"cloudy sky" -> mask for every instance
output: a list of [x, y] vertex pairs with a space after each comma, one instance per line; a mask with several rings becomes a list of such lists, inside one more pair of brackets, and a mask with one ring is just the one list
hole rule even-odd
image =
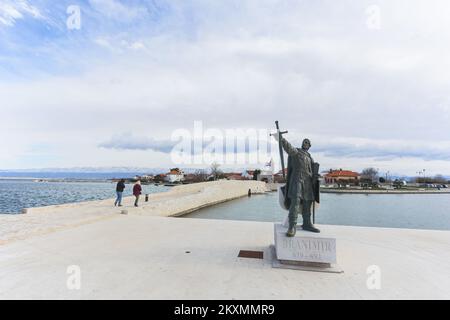
[[[275, 119], [288, 131], [287, 139], [297, 144], [306, 136], [312, 140], [312, 153], [324, 168], [345, 168], [357, 170], [370, 166], [393, 173], [411, 175], [424, 168], [431, 174], [450, 174], [450, 9], [448, 0], [390, 0], [386, 1], [344, 0], [88, 0], [82, 1], [0, 0], [0, 169], [132, 166], [137, 167], [171, 167], [171, 136], [176, 129], [193, 130], [194, 121], [202, 121], [204, 127], [222, 130], [234, 128], [273, 129]], [[67, 22], [75, 22], [72, 5], [80, 7], [81, 28], [69, 29]]]

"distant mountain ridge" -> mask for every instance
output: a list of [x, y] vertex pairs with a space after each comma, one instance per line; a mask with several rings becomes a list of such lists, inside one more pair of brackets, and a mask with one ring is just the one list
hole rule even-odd
[[[171, 166], [163, 168], [159, 167], [155, 168], [137, 167], [83, 167], [61, 168], [42, 168], [20, 169], [0, 169], [0, 175], [3, 173], [127, 173], [150, 174], [154, 174], [167, 173], [170, 169], [176, 166]], [[231, 168], [221, 167], [220, 169], [226, 172], [243, 172], [246, 170], [254, 170], [254, 168]], [[200, 169], [210, 170], [209, 167], [201, 168], [187, 168], [179, 167], [186, 173], [192, 173]]]
[[76, 173], [74, 172], [83, 173], [89, 173], [122, 172], [146, 172], [150, 173], [157, 172], [163, 172], [169, 170], [166, 168], [154, 168], [132, 167], [73, 167], [71, 168], [42, 168], [20, 169], [0, 169], [0, 173], [7, 172], [24, 172], [22, 173], [31, 172], [69, 172]]

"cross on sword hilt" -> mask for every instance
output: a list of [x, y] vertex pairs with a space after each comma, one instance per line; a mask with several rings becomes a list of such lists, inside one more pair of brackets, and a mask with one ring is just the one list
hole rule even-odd
[[[275, 126], [276, 126], [278, 131], [280, 131], [280, 126], [278, 122], [278, 121], [279, 120], [275, 121]], [[280, 132], [280, 136], [282, 134], [289, 133], [287, 131], [284, 131]]]
[[[277, 121], [275, 121], [277, 131], [279, 131], [279, 122]], [[280, 136], [283, 134], [287, 134], [289, 132], [287, 131], [282, 131], [284, 132], [279, 132]], [[270, 134], [270, 136], [274, 136], [276, 134]]]
[[[283, 131], [281, 132], [280, 130], [279, 134], [281, 135], [289, 133], [287, 132], [289, 131]], [[274, 136], [277, 134], [275, 133], [271, 134], [270, 135], [270, 136]]]

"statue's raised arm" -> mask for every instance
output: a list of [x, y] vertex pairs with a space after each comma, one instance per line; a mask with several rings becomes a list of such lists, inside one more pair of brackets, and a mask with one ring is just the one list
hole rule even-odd
[[298, 149], [292, 146], [286, 139], [282, 137], [281, 139], [281, 143], [283, 147], [284, 150], [288, 155], [293, 156], [297, 155], [299, 153]]

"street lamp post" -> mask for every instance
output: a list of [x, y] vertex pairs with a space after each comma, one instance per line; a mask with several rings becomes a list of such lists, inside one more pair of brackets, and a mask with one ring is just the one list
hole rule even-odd
[[418, 175], [418, 183], [421, 183], [421, 177], [422, 171], [418, 171], [416, 172]]

